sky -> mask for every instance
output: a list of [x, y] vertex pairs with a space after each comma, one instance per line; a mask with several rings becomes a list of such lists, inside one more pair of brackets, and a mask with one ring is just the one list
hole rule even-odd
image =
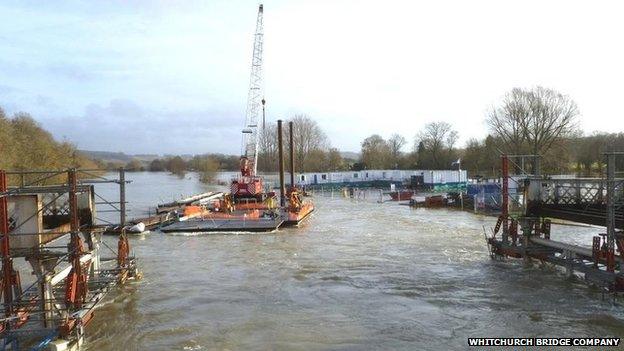
[[[577, 124], [586, 134], [595, 131], [624, 132], [624, 106], [621, 102], [624, 79], [624, 48], [622, 44], [624, 3], [620, 1], [462, 1], [361, 1], [331, 0], [291, 1], [265, 0], [264, 79], [268, 121], [305, 114], [316, 120], [334, 146], [344, 151], [359, 151], [361, 140], [374, 133], [387, 137], [397, 132], [409, 140], [405, 150], [411, 150], [415, 134], [428, 122], [447, 121], [459, 132], [459, 147], [469, 139], [487, 136], [486, 112], [514, 87], [530, 88], [539, 85], [560, 91], [576, 101], [581, 113]], [[0, 1], [0, 106], [9, 113], [27, 111], [58, 139], [72, 141], [79, 149], [159, 154], [239, 153], [247, 94], [258, 1]]]

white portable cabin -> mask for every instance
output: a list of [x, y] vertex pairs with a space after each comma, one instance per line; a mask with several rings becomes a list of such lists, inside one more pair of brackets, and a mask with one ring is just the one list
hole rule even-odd
[[460, 171], [454, 170], [430, 170], [428, 171], [423, 171], [423, 180], [426, 185], [435, 185], [463, 183], [467, 182], [467, 172], [464, 170]]
[[405, 182], [410, 181], [412, 176], [422, 176], [425, 185], [437, 185], [461, 183], [467, 182], [467, 172], [464, 170], [459, 171], [455, 170], [362, 170], [360, 171], [328, 172], [316, 172], [298, 173], [296, 177], [296, 181], [298, 185], [311, 185], [334, 184], [346, 183], [345, 184], [375, 181], [388, 181]]

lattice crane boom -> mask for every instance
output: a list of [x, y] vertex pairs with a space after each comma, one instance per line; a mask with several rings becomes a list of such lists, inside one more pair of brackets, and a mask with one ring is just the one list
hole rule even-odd
[[[255, 33], [251, 67], [250, 81], [244, 126], [242, 132], [242, 137], [240, 167], [241, 173], [240, 178], [232, 180], [231, 189], [231, 193], [234, 199], [245, 198], [250, 198], [263, 199], [265, 195], [263, 188], [263, 183], [262, 178], [257, 176], [257, 168], [259, 137], [260, 129], [264, 124], [264, 99], [262, 70], [263, 50], [263, 5], [261, 3], [259, 7]], [[259, 117], [262, 112], [262, 126], [259, 125]]]
[[264, 92], [262, 67], [263, 63], [263, 6], [261, 3], [259, 7], [254, 40], [249, 89], [247, 102], [245, 124], [242, 131], [241, 170], [243, 176], [255, 176], [257, 171], [257, 166], [259, 135], [260, 130], [259, 125], [260, 114], [263, 113], [264, 102]]

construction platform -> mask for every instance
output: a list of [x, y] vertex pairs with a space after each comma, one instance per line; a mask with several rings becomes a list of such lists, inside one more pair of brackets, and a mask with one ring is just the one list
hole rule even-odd
[[[123, 168], [119, 173], [119, 178], [114, 179], [102, 177], [90, 171], [70, 169], [65, 171], [30, 171], [10, 172], [0, 171], [0, 226], [2, 257], [2, 306], [5, 315], [0, 325], [0, 345], [3, 350], [45, 350], [77, 350], [84, 341], [84, 327], [92, 321], [95, 310], [113, 288], [130, 280], [141, 278], [137, 261], [131, 254], [127, 237], [123, 231], [117, 240], [116, 251], [109, 247], [102, 239], [103, 227], [96, 224], [97, 218], [96, 204], [107, 204], [120, 213], [120, 223], [125, 223], [125, 181]], [[120, 189], [119, 201], [110, 201], [103, 199], [96, 193], [94, 184], [117, 183]], [[14, 266], [14, 259], [22, 258], [31, 266], [27, 275], [33, 274], [36, 280], [23, 289], [20, 277], [22, 272]], [[9, 177], [21, 179], [18, 186], [8, 187]], [[59, 181], [59, 185], [40, 185], [51, 180]], [[107, 258], [102, 258], [102, 250], [110, 254]]]
[[[511, 229], [508, 239], [492, 237], [487, 240], [492, 257], [504, 257], [521, 258], [526, 260], [533, 259], [542, 262], [547, 262], [563, 268], [568, 277], [578, 273], [582, 275], [585, 281], [606, 291], [613, 292], [624, 292], [624, 274], [620, 267], [624, 267], [624, 260], [621, 255], [610, 255], [601, 237], [595, 237], [593, 247], [589, 248], [556, 241], [550, 239], [550, 221], [546, 219], [523, 217], [517, 221], [515, 220], [510, 221]], [[622, 233], [618, 232], [618, 237], [622, 238]]]
[[166, 233], [177, 232], [270, 232], [278, 230], [280, 227], [297, 226], [311, 215], [314, 209], [312, 203], [304, 203], [294, 209], [290, 206], [279, 209], [267, 211], [261, 211], [257, 209], [240, 210], [236, 210], [230, 213], [213, 212], [207, 211], [195, 217], [175, 222], [160, 228], [161, 231]]
[[[624, 205], [624, 179], [615, 175], [623, 173], [616, 171], [616, 157], [623, 157], [624, 153], [611, 152], [605, 154], [607, 169], [604, 178], [588, 179], [572, 179], [554, 180], [539, 174], [539, 157], [531, 155], [519, 156], [502, 155], [502, 200], [501, 213], [491, 235], [485, 234], [492, 258], [513, 257], [529, 261], [533, 259], [552, 264], [564, 268], [567, 275], [580, 275], [589, 283], [614, 294], [624, 292], [624, 230], [621, 218]], [[607, 230], [593, 237], [591, 244], [586, 247], [551, 240], [551, 219], [559, 219], [593, 225], [603, 225]], [[533, 169], [529, 171], [519, 166], [525, 162], [513, 162], [516, 157], [533, 157]], [[512, 170], [519, 171], [512, 176]]]
[[271, 232], [276, 230], [284, 223], [284, 219], [278, 218], [238, 219], [220, 219], [198, 218], [180, 222], [175, 222], [160, 229], [164, 233], [180, 232]]

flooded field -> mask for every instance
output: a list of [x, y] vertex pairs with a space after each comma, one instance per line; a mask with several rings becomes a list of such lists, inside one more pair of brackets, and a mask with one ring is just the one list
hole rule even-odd
[[[536, 336], [624, 336], [624, 308], [602, 300], [599, 292], [578, 281], [565, 280], [559, 272], [549, 267], [525, 266], [518, 260], [499, 262], [489, 258], [482, 228], [494, 226], [495, 219], [458, 211], [439, 209], [414, 209], [389, 202], [378, 204], [375, 196], [359, 201], [337, 197], [315, 196], [317, 210], [302, 227], [269, 234], [190, 234], [168, 235], [158, 232], [130, 239], [144, 273], [144, 279], [110, 295], [110, 301], [97, 311], [95, 320], [88, 327], [86, 349], [91, 350], [233, 350], [265, 349], [282, 350], [343, 350], [362, 349], [467, 350], [467, 337]], [[181, 179], [167, 174], [129, 173], [128, 199], [132, 201], [130, 217], [143, 215], [142, 211], [158, 202], [205, 190], [192, 174]], [[599, 229], [554, 226], [552, 239], [559, 239], [567, 232], [568, 240], [588, 244]]]

